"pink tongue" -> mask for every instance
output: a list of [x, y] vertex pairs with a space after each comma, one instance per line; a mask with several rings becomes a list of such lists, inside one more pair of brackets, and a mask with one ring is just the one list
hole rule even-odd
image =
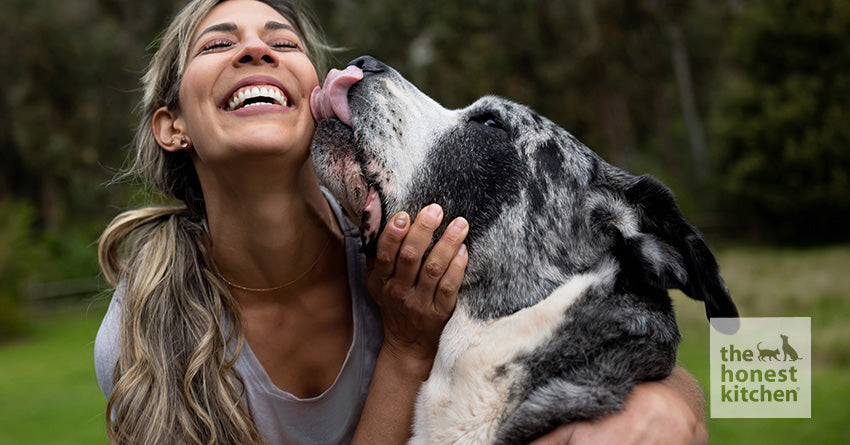
[[382, 215], [381, 205], [378, 193], [374, 187], [370, 187], [364, 211], [364, 217], [366, 218], [361, 224], [361, 230], [365, 239], [366, 244], [376, 237], [380, 227]]
[[323, 88], [317, 87], [311, 92], [310, 104], [314, 119], [318, 122], [327, 118], [337, 117], [341, 121], [351, 127], [351, 113], [349, 108], [347, 94], [350, 87], [355, 83], [363, 78], [363, 71], [354, 66], [349, 66], [342, 70], [332, 69], [327, 76]]

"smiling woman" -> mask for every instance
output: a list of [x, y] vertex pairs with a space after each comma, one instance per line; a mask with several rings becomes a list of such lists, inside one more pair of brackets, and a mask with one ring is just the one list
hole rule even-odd
[[[407, 438], [416, 390], [430, 368], [439, 334], [450, 314], [467, 259], [461, 247], [467, 227], [445, 234], [427, 257], [423, 257], [443, 213], [434, 205], [413, 223], [407, 214], [398, 215], [383, 237], [375, 269], [367, 280], [359, 233], [320, 188], [308, 154], [315, 123], [309, 105], [325, 46], [304, 14], [288, 1], [194, 0], [187, 5], [168, 27], [143, 81], [142, 119], [135, 140], [135, 160], [130, 171], [184, 206], [135, 209], [117, 216], [102, 235], [99, 251], [102, 269], [116, 289], [96, 340], [95, 360], [99, 383], [109, 399], [106, 418], [110, 440], [115, 443], [371, 443], [398, 443]], [[417, 276], [424, 261], [435, 274]], [[369, 298], [368, 287], [381, 309]]]
[[[128, 175], [139, 175], [147, 184], [184, 204], [171, 207], [148, 207], [119, 214], [102, 234], [99, 249], [101, 268], [116, 289], [94, 345], [99, 385], [108, 399], [106, 422], [111, 442], [140, 444], [293, 443], [403, 443], [409, 435], [415, 397], [432, 366], [441, 333], [454, 308], [468, 258], [463, 243], [470, 227], [464, 217], [455, 218], [435, 244], [432, 239], [444, 216], [441, 206], [430, 204], [413, 219], [409, 214], [381, 215], [383, 226], [368, 273], [360, 233], [319, 185], [308, 150], [316, 125], [309, 105], [325, 46], [304, 14], [287, 0], [192, 0], [167, 28], [143, 80], [142, 117], [134, 142], [134, 160]], [[643, 421], [657, 413], [645, 406], [678, 410], [682, 400], [651, 389], [640, 391], [631, 405]], [[636, 422], [630, 415], [608, 430], [616, 432]], [[681, 415], [678, 427], [694, 427], [694, 416]], [[369, 192], [362, 200], [364, 207], [379, 205]]]

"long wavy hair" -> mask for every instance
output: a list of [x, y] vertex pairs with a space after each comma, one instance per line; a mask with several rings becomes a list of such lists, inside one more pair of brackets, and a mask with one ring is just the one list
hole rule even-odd
[[[114, 389], [108, 400], [106, 420], [110, 443], [157, 444], [185, 444], [264, 443], [243, 400], [243, 383], [233, 366], [244, 344], [244, 334], [238, 304], [218, 275], [213, 261], [201, 187], [190, 156], [184, 151], [173, 153], [158, 147], [151, 125], [153, 115], [159, 107], [177, 108], [182, 76], [188, 60], [190, 41], [200, 23], [215, 6], [227, 0], [192, 0], [176, 15], [159, 40], [159, 45], [142, 79], [143, 95], [139, 107], [141, 118], [133, 143], [133, 159], [120, 177], [137, 177], [167, 197], [181, 201], [184, 205], [149, 207], [125, 212], [117, 216], [104, 231], [99, 241], [99, 262], [106, 279], [123, 293], [120, 334], [120, 355], [114, 371]], [[325, 73], [325, 55], [329, 49], [313, 19], [290, 0], [258, 0], [271, 6], [290, 22], [301, 35], [305, 50], [319, 73]]]

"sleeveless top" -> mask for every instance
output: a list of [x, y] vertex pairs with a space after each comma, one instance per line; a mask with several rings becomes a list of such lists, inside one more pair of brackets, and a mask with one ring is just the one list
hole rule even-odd
[[[350, 442], [362, 411], [383, 337], [383, 329], [377, 306], [369, 295], [365, 283], [366, 272], [365, 259], [361, 252], [361, 242], [358, 230], [343, 216], [336, 201], [323, 189], [344, 235], [345, 252], [352, 303], [353, 331], [352, 342], [343, 365], [333, 384], [321, 394], [313, 398], [301, 399], [275, 386], [246, 341], [234, 367], [243, 379], [245, 392], [244, 399], [260, 434], [272, 445], [297, 444], [345, 444]], [[101, 389], [108, 399], [113, 389], [113, 372], [118, 359], [120, 344], [120, 324], [123, 290], [120, 285], [113, 296], [96, 337], [94, 352], [96, 374]]]

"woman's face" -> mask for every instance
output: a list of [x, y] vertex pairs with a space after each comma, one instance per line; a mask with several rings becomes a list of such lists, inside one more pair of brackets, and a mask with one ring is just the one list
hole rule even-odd
[[288, 20], [268, 5], [254, 0], [229, 0], [216, 6], [201, 23], [191, 41], [188, 62], [180, 89], [178, 115], [195, 148], [198, 160], [205, 162], [228, 160], [238, 155], [279, 153], [283, 150], [293, 150], [305, 157], [315, 125], [309, 107], [309, 97], [318, 80], [314, 67], [304, 51], [301, 39]]

